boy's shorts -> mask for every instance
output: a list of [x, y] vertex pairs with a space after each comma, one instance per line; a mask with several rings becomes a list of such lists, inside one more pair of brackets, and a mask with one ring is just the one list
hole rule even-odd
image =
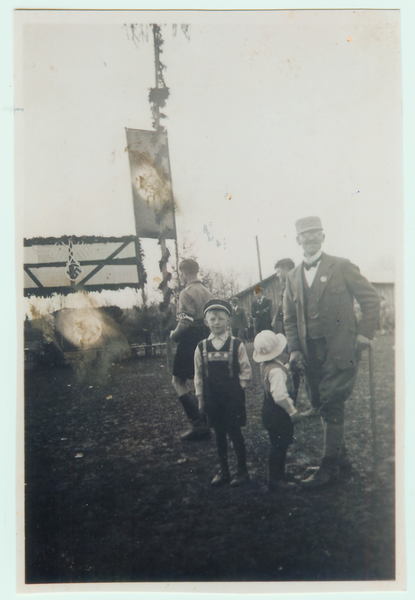
[[286, 411], [275, 403], [271, 395], [272, 394], [265, 394], [264, 402], [262, 410], [262, 419], [264, 427], [269, 431], [275, 434], [277, 434], [280, 440], [281, 444], [288, 445], [293, 443], [293, 437], [294, 427], [291, 418]]

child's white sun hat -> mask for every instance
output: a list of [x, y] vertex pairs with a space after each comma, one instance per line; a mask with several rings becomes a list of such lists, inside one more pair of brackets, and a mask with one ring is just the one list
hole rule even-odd
[[276, 334], [269, 330], [264, 330], [257, 334], [254, 340], [254, 349], [253, 358], [255, 362], [259, 363], [271, 360], [275, 358], [283, 352], [287, 344], [286, 337], [281, 333]]

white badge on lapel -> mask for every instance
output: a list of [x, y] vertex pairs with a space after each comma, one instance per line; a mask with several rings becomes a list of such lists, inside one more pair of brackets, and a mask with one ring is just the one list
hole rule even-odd
[[321, 276], [320, 280], [323, 284], [324, 283], [327, 281], [327, 277], [323, 275], [324, 276]]

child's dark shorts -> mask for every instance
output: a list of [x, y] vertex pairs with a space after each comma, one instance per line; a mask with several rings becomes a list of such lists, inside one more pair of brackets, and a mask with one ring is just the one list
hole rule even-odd
[[264, 427], [269, 431], [271, 431], [279, 437], [282, 444], [288, 445], [293, 443], [293, 437], [294, 427], [291, 418], [286, 411], [275, 403], [271, 395], [266, 393], [262, 410], [262, 419]]

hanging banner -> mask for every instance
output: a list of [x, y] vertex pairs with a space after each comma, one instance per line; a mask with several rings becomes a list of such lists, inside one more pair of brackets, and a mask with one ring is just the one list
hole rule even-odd
[[134, 208], [137, 236], [141, 238], [176, 239], [176, 233], [170, 169], [167, 136], [166, 132], [160, 132], [130, 129], [126, 129], [127, 141], [129, 156]]

